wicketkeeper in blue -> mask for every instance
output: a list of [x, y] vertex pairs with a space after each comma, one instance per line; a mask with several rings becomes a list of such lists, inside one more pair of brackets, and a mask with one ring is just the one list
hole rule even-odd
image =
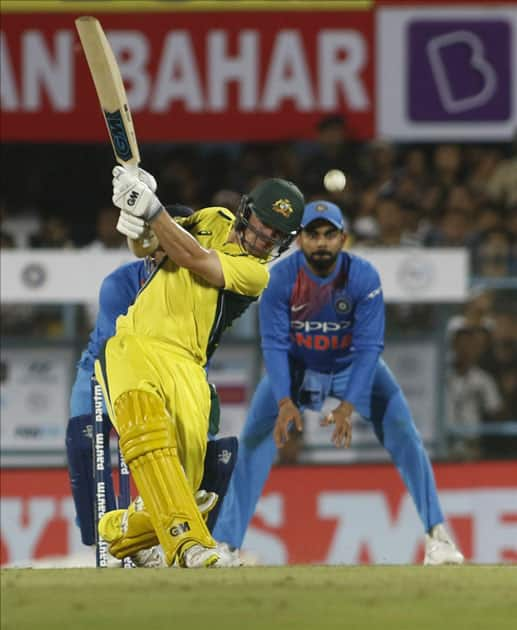
[[367, 260], [343, 250], [347, 235], [347, 226], [339, 207], [326, 201], [314, 201], [306, 206], [299, 241], [300, 249], [273, 266], [269, 283], [260, 300], [260, 328], [266, 373], [256, 389], [239, 441], [239, 454], [226, 497], [215, 526], [214, 537], [236, 548], [240, 547], [279, 448], [288, 440], [290, 429], [302, 430], [302, 410], [307, 409], [320, 411], [326, 398], [331, 396], [342, 401], [321, 423], [333, 426], [332, 441], [336, 447], [349, 447], [352, 434], [352, 415], [354, 411], [370, 422], [379, 441], [389, 453], [413, 500], [425, 530], [425, 564], [461, 564], [464, 558], [446, 531], [431, 464], [401, 388], [381, 356], [384, 345], [385, 313], [382, 289], [378, 272]]
[[[141, 289], [156, 268], [157, 259], [149, 257], [122, 265], [103, 279], [99, 294], [99, 309], [97, 318], [87, 346], [80, 358], [70, 400], [70, 416], [66, 432], [66, 445], [71, 489], [76, 511], [76, 521], [79, 527], [83, 544], [92, 546], [95, 542], [94, 491], [92, 441], [93, 412], [92, 408], [91, 383], [95, 361], [107, 340], [114, 334], [117, 316], [126, 314]], [[221, 506], [235, 461], [237, 449], [237, 438], [232, 437], [209, 441], [205, 463], [205, 473], [201, 487], [203, 489], [196, 498], [200, 509], [211, 507], [214, 491], [220, 501], [208, 514], [207, 523], [210, 529]], [[106, 512], [117, 508], [110, 466], [106, 478]], [[214, 387], [212, 389], [211, 433], [217, 433], [219, 417], [219, 403]], [[104, 460], [109, 461], [109, 436], [112, 425], [104, 408]], [[175, 204], [167, 207], [170, 216], [188, 216], [193, 213], [190, 208]], [[150, 175], [140, 168], [140, 176], [145, 182], [149, 182]], [[157, 555], [147, 554], [146, 557], [159, 559]], [[226, 452], [232, 453], [233, 457], [228, 458]], [[148, 566], [154, 566], [150, 560]]]

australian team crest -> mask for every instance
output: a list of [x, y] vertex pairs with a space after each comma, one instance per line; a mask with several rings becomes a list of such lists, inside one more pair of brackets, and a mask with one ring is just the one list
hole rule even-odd
[[292, 205], [288, 199], [280, 199], [273, 203], [272, 207], [273, 211], [278, 213], [287, 218], [290, 217], [293, 212]]

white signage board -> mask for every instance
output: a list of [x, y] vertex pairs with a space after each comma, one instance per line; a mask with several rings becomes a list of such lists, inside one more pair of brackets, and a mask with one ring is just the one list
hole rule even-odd
[[380, 274], [385, 301], [391, 303], [449, 303], [464, 302], [468, 296], [469, 258], [467, 250], [462, 248], [438, 248], [432, 249], [418, 248], [376, 249], [378, 248], [362, 249], [352, 249], [352, 253], [363, 257], [371, 262]]
[[[99, 288], [104, 277], [123, 263], [136, 260], [127, 252], [62, 252], [39, 250], [17, 250], [2, 253], [0, 294], [2, 303], [81, 303], [97, 301]], [[380, 273], [386, 302], [462, 302], [467, 298], [469, 266], [467, 249], [459, 248], [443, 248], [437, 249], [415, 248], [390, 249], [371, 248], [353, 250], [354, 254], [361, 255], [370, 261]]]
[[0, 439], [2, 456], [17, 451], [36, 453], [43, 450], [54, 450], [64, 452], [66, 423], [69, 417], [69, 402], [72, 380], [75, 375], [74, 368], [74, 354], [72, 350], [47, 348], [7, 348], [2, 350], [1, 361], [2, 376], [0, 388], [1, 419], [0, 428]]
[[1, 277], [0, 294], [2, 303], [82, 303], [96, 301], [102, 281], [111, 272], [122, 264], [136, 260], [129, 251], [103, 252], [83, 250], [73, 251], [64, 251], [28, 249], [24, 250], [5, 251], [1, 253]]

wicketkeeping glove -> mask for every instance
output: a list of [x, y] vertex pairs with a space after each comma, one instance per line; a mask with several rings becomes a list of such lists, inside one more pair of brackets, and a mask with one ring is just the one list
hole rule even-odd
[[[134, 174], [120, 166], [115, 166], [113, 170], [113, 195], [112, 199], [115, 206], [116, 206], [126, 213], [135, 217], [139, 217], [148, 222], [152, 221], [163, 209], [162, 204], [149, 185], [140, 179], [140, 173]], [[142, 171], [146, 180], [149, 176], [156, 183], [153, 177], [144, 171]]]

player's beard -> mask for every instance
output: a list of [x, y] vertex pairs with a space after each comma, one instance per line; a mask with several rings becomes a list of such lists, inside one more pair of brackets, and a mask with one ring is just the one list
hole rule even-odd
[[310, 265], [317, 271], [322, 273], [329, 272], [333, 269], [337, 260], [338, 254], [334, 254], [326, 250], [322, 251], [321, 250], [307, 256], [307, 259]]

